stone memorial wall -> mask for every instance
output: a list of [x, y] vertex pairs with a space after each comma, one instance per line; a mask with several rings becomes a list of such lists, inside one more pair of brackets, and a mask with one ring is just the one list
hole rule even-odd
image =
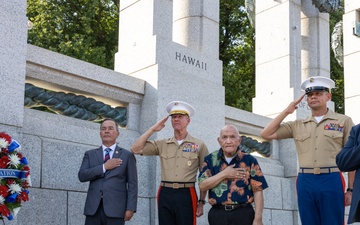
[[[270, 90], [266, 88], [257, 87], [254, 113], [243, 111], [225, 105], [222, 77], [222, 64], [218, 57], [218, 39], [219, 1], [192, 0], [135, 1], [122, 1], [120, 16], [119, 51], [116, 55], [115, 71], [110, 70], [34, 46], [26, 44], [27, 32], [26, 1], [2, 1], [0, 9], [0, 101], [3, 109], [0, 115], [0, 130], [8, 133], [21, 143], [23, 152], [27, 156], [31, 170], [32, 184], [29, 195], [29, 202], [25, 202], [15, 219], [5, 224], [48, 225], [80, 225], [84, 223], [83, 210], [88, 184], [79, 182], [77, 174], [84, 152], [100, 145], [99, 124], [95, 121], [28, 108], [26, 97], [26, 83], [53, 93], [70, 93], [100, 102], [112, 108], [119, 107], [126, 110], [126, 118], [120, 129], [119, 145], [128, 149], [137, 138], [155, 122], [166, 115], [165, 105], [174, 99], [187, 101], [195, 107], [196, 113], [189, 126], [190, 133], [206, 142], [210, 151], [218, 149], [217, 137], [222, 126], [229, 123], [237, 126], [241, 134], [262, 142], [258, 135], [262, 129], [280, 109], [299, 94], [298, 86], [306, 76], [301, 75], [307, 68], [296, 63], [304, 60], [301, 45], [295, 37], [300, 34], [300, 20], [292, 18], [294, 12], [300, 15], [302, 8], [300, 1], [261, 1], [265, 5], [257, 5], [257, 24], [266, 22], [266, 8], [279, 10], [287, 15], [286, 32], [292, 33], [280, 49], [264, 48], [275, 54], [266, 57], [264, 50], [257, 47], [257, 85], [280, 82], [279, 89]], [[270, 187], [264, 191], [265, 201], [263, 217], [264, 225], [299, 225], [295, 185], [297, 170], [297, 159], [293, 140], [271, 141], [271, 155], [265, 158], [255, 153]], [[139, 181], [138, 210], [128, 225], [157, 225], [156, 195], [160, 177], [160, 166], [158, 158], [136, 156]], [[359, 84], [356, 71], [360, 46], [359, 38], [350, 33], [352, 22], [358, 19], [360, 5], [354, 1], [346, 1], [344, 20], [344, 41], [352, 44], [344, 44], [344, 52], [346, 111], [359, 123], [356, 109], [350, 106], [359, 102], [354, 85]], [[160, 138], [172, 135], [170, 125], [152, 138]], [[207, 213], [210, 207], [207, 203], [204, 215], [197, 220], [199, 225], [207, 224]], [[269, 32], [257, 29], [259, 39]], [[320, 61], [324, 67], [314, 71], [326, 71], [327, 63]], [[326, 21], [326, 16], [320, 14], [315, 20]], [[275, 70], [268, 70], [269, 66], [287, 72], [282, 74]], [[297, 116], [302, 116], [307, 112], [305, 107]], [[273, 104], [262, 106], [262, 101]], [[322, 35], [319, 30], [315, 35]], [[303, 21], [306, 15], [302, 14]]]

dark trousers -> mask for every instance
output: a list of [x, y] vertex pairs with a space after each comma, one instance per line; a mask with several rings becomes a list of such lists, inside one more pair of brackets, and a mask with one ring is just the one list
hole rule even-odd
[[197, 194], [194, 187], [188, 188], [183, 188], [175, 189], [164, 187], [160, 187], [158, 193], [158, 211], [159, 225], [196, 225]]
[[225, 209], [221, 208], [212, 207], [209, 212], [208, 215], [208, 221], [210, 225], [252, 225], [255, 215], [254, 209], [253, 208], [251, 204], [248, 204], [248, 205], [242, 208], [237, 209], [230, 211], [225, 211]]
[[107, 217], [104, 212], [102, 200], [101, 201], [97, 210], [95, 214], [91, 216], [87, 215], [86, 216], [85, 225], [124, 225], [125, 223], [124, 218]]
[[320, 174], [309, 174], [299, 173], [297, 181], [298, 203], [300, 217], [302, 224], [311, 225], [343, 225], [344, 223], [345, 204], [344, 193], [345, 181], [341, 172], [334, 172], [336, 173]]

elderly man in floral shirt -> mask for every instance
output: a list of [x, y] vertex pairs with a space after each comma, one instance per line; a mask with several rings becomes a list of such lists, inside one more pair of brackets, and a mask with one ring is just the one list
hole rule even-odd
[[[199, 178], [199, 186], [201, 191], [209, 190], [209, 202], [212, 206], [208, 216], [209, 225], [262, 225], [262, 214], [264, 202], [262, 190], [268, 187], [267, 183], [264, 177], [260, 167], [255, 157], [241, 151], [239, 147], [241, 140], [239, 133], [236, 127], [232, 125], [227, 125], [221, 129], [219, 141], [221, 148], [205, 157], [204, 163]], [[251, 202], [255, 202], [255, 211], [252, 206]]]

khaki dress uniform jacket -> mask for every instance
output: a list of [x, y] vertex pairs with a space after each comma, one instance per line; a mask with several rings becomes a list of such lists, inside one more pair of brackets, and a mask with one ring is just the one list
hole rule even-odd
[[276, 133], [278, 139], [293, 138], [297, 148], [299, 164], [300, 167], [310, 168], [329, 167], [335, 167], [336, 165], [335, 159], [337, 154], [347, 142], [351, 129], [354, 124], [350, 117], [336, 113], [328, 109], [328, 111], [319, 123], [316, 122], [315, 118], [311, 115], [307, 118], [303, 120], [298, 120], [282, 123]]
[[180, 146], [175, 137], [159, 140], [147, 141], [143, 149], [143, 155], [159, 155], [161, 164], [161, 177], [162, 181], [175, 182], [196, 182], [196, 177], [197, 173], [201, 168], [203, 164], [205, 156], [209, 154], [208, 149], [204, 142], [188, 134]]
[[335, 158], [338, 153], [346, 143], [351, 129], [353, 125], [351, 118], [341, 114], [335, 113], [328, 109], [328, 111], [318, 123], [312, 115], [307, 118], [302, 120], [298, 120], [281, 124], [276, 133], [278, 139], [290, 138], [294, 138], [298, 155], [299, 164], [300, 168], [297, 180], [298, 208], [302, 224], [313, 225], [338, 225], [344, 223], [344, 214], [345, 210], [344, 203], [344, 178], [337, 168]]

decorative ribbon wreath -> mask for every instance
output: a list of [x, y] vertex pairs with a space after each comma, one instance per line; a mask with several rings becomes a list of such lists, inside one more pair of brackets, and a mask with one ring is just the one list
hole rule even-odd
[[12, 220], [16, 215], [20, 209], [22, 201], [29, 201], [28, 193], [29, 193], [28, 189], [31, 185], [30, 174], [30, 169], [28, 165], [27, 159], [17, 150], [21, 150], [20, 144], [5, 132], [0, 132], [0, 218], [2, 221], [5, 217], [9, 220]]

